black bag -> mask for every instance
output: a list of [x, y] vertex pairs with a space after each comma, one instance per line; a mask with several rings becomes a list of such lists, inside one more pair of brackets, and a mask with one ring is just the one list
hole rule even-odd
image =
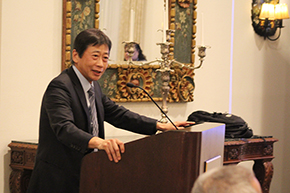
[[242, 118], [232, 114], [224, 113], [216, 113], [218, 112], [211, 113], [203, 111], [196, 111], [194, 112], [188, 116], [188, 121], [192, 121], [198, 124], [206, 122], [209, 122], [224, 123], [226, 127], [225, 136], [225, 138], [251, 138], [253, 135], [252, 129], [249, 128], [247, 124]]

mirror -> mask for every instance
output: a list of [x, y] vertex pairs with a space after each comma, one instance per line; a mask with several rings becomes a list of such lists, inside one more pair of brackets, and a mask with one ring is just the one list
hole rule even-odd
[[137, 43], [140, 47], [142, 51], [145, 56], [147, 61], [151, 61], [161, 57], [160, 52], [160, 47], [156, 43], [162, 42], [162, 37], [163, 33], [162, 31], [164, 20], [164, 16], [163, 12], [164, 2], [163, 0], [144, 0], [140, 1], [136, 0], [129, 0], [107, 1], [103, 0], [105, 1], [100, 1], [100, 22], [99, 29], [103, 30], [112, 40], [113, 44], [114, 44], [110, 55], [111, 63], [119, 63], [124, 60], [125, 46], [125, 42], [133, 41]]
[[[138, 8], [142, 7], [135, 16], [134, 35], [136, 41], [140, 44], [148, 62], [157, 58], [161, 58], [160, 47], [156, 44], [162, 42], [162, 33], [160, 30], [164, 21], [164, 14], [163, 10], [164, 2], [167, 1], [168, 13], [168, 28], [173, 31], [170, 36], [169, 58], [188, 65], [194, 66], [195, 52], [196, 14], [196, 8], [197, 0], [130, 0], [70, 0], [63, 0], [63, 19], [62, 70], [71, 65], [71, 60], [72, 44], [74, 39], [79, 32], [85, 29], [93, 27], [103, 29], [108, 36], [112, 39], [113, 45], [110, 57], [112, 61], [103, 77], [99, 82], [105, 87], [104, 93], [108, 95], [112, 100], [121, 102], [134, 101], [146, 101], [149, 99], [145, 96], [139, 96], [127, 89], [125, 85], [128, 80], [133, 77], [137, 77], [142, 84], [143, 88], [146, 88], [155, 100], [162, 101], [160, 89], [162, 84], [160, 80], [160, 73], [156, 72], [160, 67], [159, 65], [148, 65], [141, 67], [139, 66], [129, 65], [124, 62], [124, 45], [122, 42], [129, 40], [130, 17], [130, 3], [134, 2], [143, 3], [133, 6]], [[194, 74], [192, 70], [177, 68], [171, 75], [169, 102], [187, 102], [193, 100], [193, 95], [194, 83], [193, 78]], [[186, 91], [187, 95], [184, 95], [184, 88], [181, 92], [181, 80], [185, 80], [185, 76], [190, 78], [190, 90]], [[120, 14], [129, 19], [121, 19]], [[120, 37], [120, 35], [119, 31], [124, 31]], [[105, 11], [109, 7], [111, 11]], [[125, 5], [121, 3], [128, 2]]]

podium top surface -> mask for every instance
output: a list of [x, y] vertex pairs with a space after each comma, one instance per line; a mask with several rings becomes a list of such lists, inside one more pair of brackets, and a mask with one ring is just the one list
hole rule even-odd
[[205, 123], [194, 125], [183, 130], [179, 130], [182, 131], [196, 132], [200, 132], [214, 128], [221, 127], [221, 128], [225, 128], [225, 124], [220, 123], [206, 122]]

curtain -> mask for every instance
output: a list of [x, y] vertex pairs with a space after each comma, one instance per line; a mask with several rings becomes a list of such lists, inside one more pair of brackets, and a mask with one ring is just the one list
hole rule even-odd
[[145, 1], [147, 0], [122, 0], [121, 22], [121, 24], [119, 30], [118, 54], [118, 60], [123, 61], [124, 57], [124, 41], [129, 41], [130, 25], [130, 15], [131, 9], [134, 10], [135, 14], [134, 24], [133, 25], [134, 27], [133, 40], [139, 44], [142, 39], [142, 34], [143, 28], [142, 21], [144, 17], [144, 11]]

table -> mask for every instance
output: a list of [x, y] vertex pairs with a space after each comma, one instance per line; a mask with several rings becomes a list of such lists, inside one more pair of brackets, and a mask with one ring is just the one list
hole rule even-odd
[[[224, 148], [224, 165], [233, 164], [237, 164], [243, 161], [253, 160], [254, 162], [253, 170], [262, 187], [263, 193], [268, 193], [273, 174], [273, 165], [271, 161], [274, 157], [273, 154], [273, 144], [279, 140], [274, 138], [270, 136], [260, 137], [262, 136], [254, 136], [253, 138], [245, 139], [225, 139]], [[8, 145], [11, 149], [11, 157], [10, 166], [12, 169], [9, 180], [10, 184], [10, 189], [11, 193], [22, 193], [26, 192], [30, 177], [34, 166], [34, 162], [38, 143], [35, 141], [10, 141], [12, 142]]]
[[268, 136], [263, 137], [255, 136], [249, 139], [225, 139], [224, 158], [224, 162], [223, 160], [224, 165], [231, 164], [236, 164], [243, 161], [247, 161], [252, 160], [254, 161], [253, 170], [255, 174], [261, 185], [263, 193], [269, 193], [270, 184], [272, 179], [274, 169], [273, 168], [272, 159], [274, 159], [273, 152], [273, 144], [279, 140]]

